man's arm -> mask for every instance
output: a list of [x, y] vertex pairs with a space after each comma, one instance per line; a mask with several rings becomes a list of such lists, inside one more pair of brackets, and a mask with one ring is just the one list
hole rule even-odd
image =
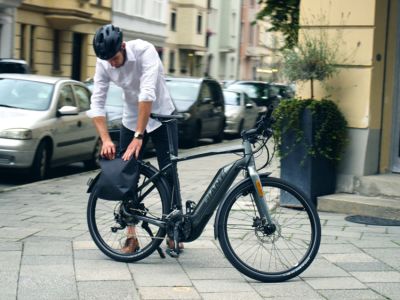
[[[138, 105], [138, 119], [136, 128], [136, 132], [143, 134], [144, 133], [151, 113], [152, 105], [152, 101], [141, 101]], [[128, 160], [133, 156], [137, 159], [143, 143], [143, 140], [141, 139], [134, 138], [129, 145], [124, 154], [122, 157], [123, 160]]]
[[102, 141], [101, 156], [105, 157], [108, 159], [114, 159], [115, 157], [116, 149], [115, 145], [112, 141], [107, 127], [106, 117], [102, 116], [97, 116], [92, 119], [95, 126], [100, 137]]

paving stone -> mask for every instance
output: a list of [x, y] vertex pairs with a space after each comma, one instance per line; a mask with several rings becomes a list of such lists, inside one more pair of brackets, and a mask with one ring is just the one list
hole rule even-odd
[[226, 280], [231, 279], [235, 280], [239, 280], [243, 279], [243, 277], [239, 271], [232, 267], [230, 268], [198, 268], [190, 266], [183, 266], [183, 267], [185, 271], [188, 275], [190, 279], [194, 280], [195, 279], [207, 279]]
[[335, 263], [337, 266], [343, 269], [348, 272], [367, 271], [386, 271], [393, 270], [393, 268], [379, 261], [374, 261], [376, 262], [370, 262], [342, 263]]
[[72, 256], [72, 245], [70, 241], [45, 241], [39, 242], [29, 241], [24, 242], [24, 255], [54, 255], [58, 256], [63, 255], [67, 255]]
[[399, 251], [400, 249], [396, 248], [380, 249], [375, 249], [371, 248], [369, 249], [365, 249], [365, 253], [366, 252], [370, 255], [392, 267], [398, 269], [400, 269], [400, 258]]
[[375, 240], [367, 239], [363, 239], [361, 240], [351, 240], [350, 243], [356, 246], [356, 247], [365, 249], [366, 248], [396, 248], [400, 249], [400, 245], [396, 244], [394, 241], [388, 240], [382, 240], [378, 242]]
[[132, 278], [127, 266], [127, 264], [119, 262], [108, 260], [75, 260], [75, 265], [76, 277], [77, 281], [83, 281], [106, 280], [131, 280]]
[[352, 277], [338, 277], [334, 278], [306, 278], [304, 279], [312, 288], [317, 290], [324, 289], [330, 289], [328, 290], [337, 289], [343, 290], [346, 289], [366, 289], [367, 287], [359, 281], [356, 279]]
[[250, 291], [248, 292], [254, 291], [250, 284], [241, 280], [192, 280], [193, 283], [197, 291], [201, 293], [222, 292], [245, 292]]
[[371, 290], [321, 290], [319, 291], [326, 299], [331, 300], [356, 299], [371, 300], [382, 300], [387, 298], [383, 297]]
[[62, 256], [48, 255], [24, 255], [21, 264], [24, 265], [73, 265], [73, 261], [72, 256], [68, 256], [64, 255]]
[[263, 299], [260, 295], [255, 292], [238, 292], [232, 293], [226, 292], [224, 293], [200, 293], [201, 296], [203, 300], [254, 300], [261, 300]]
[[19, 270], [15, 269], [16, 270], [4, 270], [0, 265], [0, 299], [5, 300], [11, 299], [13, 300], [17, 299], [17, 292], [18, 276]]
[[312, 263], [300, 276], [303, 278], [306, 277], [348, 277], [349, 275], [350, 274], [339, 267], [334, 264], [323, 258], [316, 258]]
[[292, 280], [280, 283], [267, 283], [269, 284], [261, 283], [251, 283], [252, 287], [264, 298], [290, 299], [315, 299], [322, 300], [323, 298], [306, 283], [298, 279], [292, 279]]
[[395, 282], [400, 282], [400, 272], [391, 271], [387, 271], [385, 272], [351, 272], [351, 275], [358, 279], [360, 281], [365, 283], [368, 282], [372, 283], [375, 282], [384, 282], [388, 283]]
[[140, 298], [144, 300], [149, 299], [172, 299], [176, 300], [183, 299], [201, 299], [201, 297], [196, 290], [192, 287], [144, 287], [139, 290]]
[[376, 259], [364, 253], [350, 254], [345, 253], [347, 254], [323, 254], [322, 256], [328, 260], [334, 263], [338, 263], [353, 262], [351, 263], [358, 262], [373, 262], [377, 261]]
[[0, 238], [3, 238], [7, 239], [11, 237], [15, 239], [22, 239], [32, 235], [36, 233], [40, 232], [41, 229], [33, 228], [28, 228], [8, 227], [3, 227], [1, 228], [0, 229]]
[[187, 275], [179, 264], [171, 265], [156, 265], [158, 264], [151, 265], [129, 264], [129, 269], [133, 275], [134, 281], [138, 287], [147, 286], [156, 286], [160, 287], [173, 286], [193, 286]]
[[180, 263], [184, 266], [186, 264], [195, 267], [206, 267], [210, 268], [214, 267], [216, 268], [227, 267], [231, 267], [231, 265], [220, 251], [216, 249], [187, 249], [178, 259]]
[[74, 250], [74, 255], [75, 259], [84, 260], [103, 260], [107, 258], [99, 249], [85, 249], [81, 250]]
[[319, 249], [318, 253], [323, 254], [329, 254], [348, 253], [361, 253], [362, 251], [353, 245], [348, 243], [344, 244], [321, 244]]
[[12, 271], [19, 270], [21, 259], [21, 252], [19, 251], [2, 251], [0, 254], [0, 271]]
[[17, 251], [21, 251], [22, 249], [22, 243], [20, 242], [7, 242], [9, 241], [4, 242], [0, 241], [0, 251], [13, 251], [13, 250]]
[[78, 241], [74, 240], [73, 243], [73, 249], [76, 250], [85, 250], [92, 249], [90, 250], [98, 249], [95, 243], [91, 240]]
[[82, 300], [118, 300], [122, 299], [127, 300], [133, 300], [140, 299], [134, 284], [130, 281], [86, 281], [84, 282], [78, 282], [79, 299]]
[[395, 300], [399, 300], [400, 298], [400, 284], [396, 283], [367, 283], [367, 286], [374, 290], [374, 291], [387, 298], [388, 299]]
[[52, 265], [54, 266], [46, 265], [47, 266], [39, 265], [22, 265], [19, 280], [18, 295], [18, 299], [30, 300], [33, 299], [77, 299], [78, 296], [76, 286], [74, 272], [72, 264], [70, 265]]

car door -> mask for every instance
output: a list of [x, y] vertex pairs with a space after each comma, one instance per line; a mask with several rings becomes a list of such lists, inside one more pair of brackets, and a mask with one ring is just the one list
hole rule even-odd
[[[77, 113], [72, 115], [63, 115], [57, 114], [57, 118], [53, 135], [54, 139], [54, 147], [53, 160], [55, 164], [61, 161], [70, 160], [81, 152], [81, 133], [82, 121], [77, 110]], [[57, 104], [57, 108], [58, 110], [66, 106], [78, 107], [75, 98], [72, 86], [71, 84], [64, 84], [58, 89]]]
[[208, 137], [211, 133], [215, 125], [215, 121], [213, 109], [213, 102], [211, 90], [209, 85], [205, 80], [200, 87], [199, 96], [197, 103], [198, 119], [200, 119], [202, 125], [202, 129], [201, 136], [204, 137]]
[[95, 127], [91, 119], [87, 116], [86, 111], [90, 110], [90, 91], [85, 87], [78, 84], [74, 84], [73, 88], [75, 96], [79, 110], [79, 119], [80, 125], [79, 130], [80, 134], [79, 139], [79, 144], [83, 153], [87, 153], [91, 154], [93, 151], [98, 138], [98, 135]]
[[244, 128], [245, 129], [253, 128], [256, 122], [258, 116], [259, 110], [256, 104], [248, 97], [246, 93], [242, 93], [242, 95], [244, 103], [244, 113], [245, 117]]
[[217, 135], [221, 129], [221, 125], [223, 130], [224, 126], [225, 128], [224, 122], [225, 118], [225, 114], [224, 112], [225, 108], [223, 95], [221, 87], [217, 82], [211, 81], [209, 83], [212, 96], [213, 114], [213, 135]]

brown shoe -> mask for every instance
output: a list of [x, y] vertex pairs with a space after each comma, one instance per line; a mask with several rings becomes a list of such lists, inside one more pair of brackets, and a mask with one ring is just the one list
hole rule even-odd
[[128, 237], [125, 242], [124, 247], [121, 248], [121, 252], [128, 254], [130, 253], [134, 253], [140, 250], [139, 242], [137, 238], [135, 237]]
[[[167, 238], [166, 241], [167, 245], [169, 249], [174, 249], [175, 245], [174, 240]], [[184, 244], [181, 242], [180, 241], [178, 245], [180, 250], [183, 251], [184, 247]]]

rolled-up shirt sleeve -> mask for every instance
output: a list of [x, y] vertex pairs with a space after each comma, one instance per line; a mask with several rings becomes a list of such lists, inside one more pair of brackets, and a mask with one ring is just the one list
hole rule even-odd
[[138, 98], [139, 101], [153, 101], [156, 99], [156, 95], [155, 91], [158, 78], [158, 74], [160, 66], [160, 60], [158, 54], [153, 45], [149, 44], [149, 45], [144, 51], [142, 55], [142, 75], [140, 79], [140, 92]]
[[94, 87], [93, 92], [91, 98], [90, 110], [87, 111], [87, 115], [91, 118], [99, 116], [106, 116], [105, 104], [110, 80], [108, 75], [101, 62], [97, 61], [96, 66], [96, 70], [94, 78]]

